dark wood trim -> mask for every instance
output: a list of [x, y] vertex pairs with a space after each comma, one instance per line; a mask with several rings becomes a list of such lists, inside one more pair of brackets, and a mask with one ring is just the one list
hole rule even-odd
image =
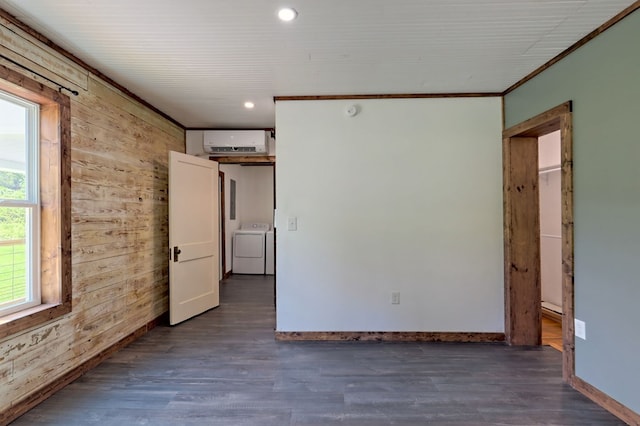
[[506, 339], [504, 333], [464, 332], [281, 332], [275, 331], [275, 339], [279, 341], [368, 341], [391, 342], [463, 342], [470, 343], [502, 342]]
[[541, 345], [541, 307], [540, 242], [538, 174], [538, 139], [534, 137], [514, 137], [504, 139], [503, 145], [504, 165], [504, 228], [505, 318], [505, 333], [507, 342], [512, 345]]
[[230, 271], [226, 272], [223, 276], [223, 280], [225, 280], [231, 277], [232, 273], [233, 273], [231, 269]]
[[550, 133], [556, 130], [560, 130], [560, 125], [562, 116], [572, 112], [572, 101], [568, 101], [523, 122], [513, 126], [503, 131], [503, 138], [507, 138], [515, 136], [522, 137], [538, 137], [542, 135]]
[[70, 312], [72, 308], [71, 245], [71, 118], [69, 97], [22, 74], [0, 65], [0, 89], [36, 103], [40, 106], [40, 159], [41, 267], [41, 305], [2, 317], [0, 325], [0, 338], [46, 323]]
[[0, 16], [31, 36], [35, 38], [49, 48], [55, 51], [111, 85], [115, 87], [129, 97], [181, 128], [185, 129], [184, 125], [129, 90], [112, 79], [63, 48], [59, 46], [51, 40], [3, 9], [0, 7]]
[[378, 99], [412, 99], [435, 98], [459, 98], [482, 97], [499, 97], [503, 94], [499, 92], [487, 92], [485, 93], [422, 93], [406, 94], [356, 94], [334, 95], [313, 95], [291, 96], [274, 96], [274, 102], [281, 101], [306, 101], [329, 100], [355, 100]]
[[185, 129], [185, 131], [209, 131], [214, 130], [237, 131], [256, 130], [275, 133], [275, 128], [246, 128], [248, 127], [242, 128], [234, 127], [224, 128], [214, 127], [216, 128], [208, 127], [190, 127]]
[[0, 424], [8, 424], [15, 420], [19, 417], [86, 373], [97, 366], [112, 355], [130, 344], [141, 337], [161, 323], [167, 323], [166, 314], [164, 314], [150, 321], [130, 334], [73, 369], [49, 383], [43, 385], [39, 390], [32, 393], [25, 398], [17, 402], [6, 410], [0, 413]]
[[565, 50], [535, 70], [512, 85], [503, 92], [502, 97], [513, 91], [551, 67], [578, 49], [622, 20], [640, 8], [640, 1], [637, 1], [594, 30]]
[[513, 260], [526, 250], [534, 252], [540, 250], [528, 238], [535, 238], [526, 229], [533, 224], [514, 220], [520, 210], [533, 208], [527, 205], [517, 205], [518, 193], [524, 189], [512, 181], [514, 174], [513, 167], [528, 168], [527, 174], [535, 178], [536, 193], [538, 181], [537, 149], [526, 158], [512, 155], [515, 144], [559, 130], [561, 135], [561, 188], [562, 218], [562, 261], [563, 269], [562, 300], [563, 362], [563, 379], [570, 384], [575, 376], [574, 297], [573, 183], [573, 166], [572, 105], [570, 101], [560, 105], [503, 131], [503, 188], [504, 214], [505, 332], [508, 344], [532, 344], [524, 342], [527, 338], [513, 333], [527, 333], [527, 327], [532, 328], [539, 327], [539, 323], [530, 323], [540, 316], [541, 304], [527, 305], [539, 312], [532, 315], [520, 306], [512, 304], [518, 300], [519, 292], [531, 293], [532, 289], [540, 285], [535, 274], [530, 274], [528, 280], [518, 280], [515, 274], [540, 267], [539, 257], [525, 255], [520, 257], [521, 263], [514, 264]]
[[640, 426], [640, 414], [635, 412], [603, 392], [597, 389], [583, 380], [575, 376], [572, 385], [574, 388], [594, 402], [620, 419], [630, 425]]
[[238, 155], [236, 156], [209, 156], [210, 160], [218, 162], [220, 164], [241, 164], [264, 165], [274, 165], [276, 160], [275, 156], [242, 156]]
[[221, 257], [222, 274], [223, 280], [226, 273], [226, 229], [225, 198], [226, 194], [225, 187], [225, 173], [219, 170], [218, 173], [219, 177], [220, 195], [219, 193], [220, 201], [220, 216], [219, 220], [221, 225], [220, 236], [219, 235], [221, 252], [220, 255]]

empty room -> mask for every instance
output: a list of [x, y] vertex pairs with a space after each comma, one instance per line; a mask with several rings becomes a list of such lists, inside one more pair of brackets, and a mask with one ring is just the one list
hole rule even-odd
[[639, 314], [640, 282], [634, 266], [640, 257], [640, 145], [635, 124], [640, 113], [640, 0], [290, 1], [238, 0], [130, 1], [0, 0], [0, 424], [305, 425], [496, 425], [640, 425]]

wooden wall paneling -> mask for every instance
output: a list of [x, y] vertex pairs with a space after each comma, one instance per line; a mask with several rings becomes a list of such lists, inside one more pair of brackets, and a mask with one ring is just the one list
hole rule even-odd
[[0, 338], [6, 337], [64, 315], [71, 310], [70, 251], [70, 229], [67, 222], [70, 212], [70, 182], [68, 174], [69, 168], [70, 117], [69, 98], [55, 90], [11, 69], [0, 65], [0, 88], [20, 97], [27, 99], [40, 105], [40, 146], [41, 158], [39, 162], [40, 175], [44, 177], [40, 182], [41, 224], [40, 254], [41, 260], [40, 277], [42, 304], [20, 312], [3, 317], [0, 332]]
[[92, 199], [111, 200], [123, 200], [131, 202], [139, 201], [140, 202], [144, 201], [160, 205], [167, 203], [167, 192], [157, 188], [145, 188], [141, 185], [137, 188], [137, 192], [133, 192], [125, 188], [110, 186], [99, 186], [93, 185], [83, 180], [76, 180], [74, 183], [74, 194], [77, 199], [94, 200]]
[[0, 420], [13, 418], [98, 362], [110, 353], [148, 330], [168, 309], [167, 163], [169, 150], [185, 152], [184, 129], [121, 90], [81, 68], [59, 52], [42, 45], [31, 33], [21, 41], [16, 32], [5, 32], [1, 35], [12, 38], [11, 45], [22, 51], [16, 58], [27, 65], [44, 64], [58, 76], [79, 84], [82, 78], [85, 82], [79, 95], [71, 99], [70, 108], [62, 112], [70, 117], [70, 133], [71, 145], [68, 149], [71, 175], [65, 177], [71, 186], [69, 218], [73, 251], [64, 258], [73, 266], [68, 272], [73, 283], [73, 311], [60, 319], [0, 340], [0, 373], [3, 377], [3, 391], [0, 395]]
[[[509, 146], [505, 150], [508, 157], [504, 164], [505, 186], [505, 215], [504, 219], [505, 233], [505, 241], [511, 243], [505, 245], [505, 320], [507, 341], [514, 345], [541, 345], [541, 322], [540, 313], [541, 293], [539, 228], [538, 153], [538, 142], [536, 137], [506, 138], [504, 144]], [[535, 281], [535, 286], [528, 285]]]
[[91, 247], [97, 245], [115, 244], [125, 242], [132, 244], [137, 241], [148, 239], [153, 239], [158, 235], [162, 235], [168, 231], [167, 227], [163, 226], [158, 229], [151, 229], [147, 226], [133, 229], [120, 229], [112, 231], [108, 230], [88, 231], [82, 234], [76, 233], [77, 237], [73, 241], [74, 246], [85, 247]]
[[170, 121], [153, 111], [147, 109], [140, 103], [136, 100], [132, 99], [116, 87], [97, 78], [93, 75], [90, 75], [88, 81], [89, 92], [104, 102], [112, 105], [116, 105], [124, 111], [148, 123], [152, 128], [160, 130], [165, 133], [171, 139], [181, 139], [185, 137], [183, 128]]
[[160, 319], [156, 318], [118, 341], [118, 343], [104, 350], [99, 352], [87, 361], [73, 368], [60, 376], [53, 381], [50, 386], [43, 387], [36, 391], [25, 396], [17, 403], [9, 409], [0, 412], [0, 424], [5, 424], [9, 423], [68, 384], [75, 380], [91, 369], [96, 366], [111, 355], [146, 333], [156, 325]]
[[[87, 90], [87, 84], [88, 72], [77, 65], [57, 52], [40, 49], [34, 42], [32, 37], [28, 35], [23, 31], [7, 21], [1, 14], [0, 16], [0, 46], [2, 46], [0, 53], [39, 72], [43, 75], [55, 81], [62, 80], [69, 83], [79, 89]], [[5, 63], [5, 65], [20, 70], [14, 64], [9, 65]], [[43, 81], [43, 84], [48, 85], [52, 83]]]
[[160, 154], [152, 148], [165, 145], [167, 136], [162, 132], [152, 132], [150, 127], [145, 125], [145, 123], [132, 117], [128, 114], [120, 114], [118, 110], [105, 107], [99, 107], [95, 104], [87, 106], [78, 99], [72, 103], [74, 118], [87, 124], [91, 125], [92, 128], [98, 128], [109, 131], [112, 136], [117, 135], [117, 139], [128, 139], [134, 144], [138, 143], [138, 147], [142, 152], [137, 153], [143, 158], [156, 157]]
[[[77, 144], [78, 150], [87, 151], [93, 151], [97, 155], [101, 155], [106, 157], [125, 153], [137, 156], [146, 151], [146, 159], [152, 158], [161, 163], [157, 153], [154, 153], [154, 147], [153, 143], [156, 143], [155, 147], [169, 146], [169, 144], [161, 138], [155, 139], [151, 141], [143, 139], [128, 138], [123, 135], [115, 134], [108, 129], [92, 126], [74, 117], [71, 123], [74, 132], [74, 136], [78, 139]], [[171, 148], [174, 150], [180, 148], [175, 146]], [[74, 139], [74, 149], [76, 142]]]

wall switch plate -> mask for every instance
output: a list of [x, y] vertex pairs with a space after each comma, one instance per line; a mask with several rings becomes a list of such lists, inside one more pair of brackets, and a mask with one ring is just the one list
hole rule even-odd
[[586, 340], [586, 323], [583, 321], [576, 319], [574, 319], [574, 332], [575, 336], [584, 340]]
[[391, 295], [391, 303], [394, 304], [400, 304], [400, 292], [392, 292]]
[[288, 217], [287, 222], [287, 227], [288, 231], [297, 231], [297, 217]]

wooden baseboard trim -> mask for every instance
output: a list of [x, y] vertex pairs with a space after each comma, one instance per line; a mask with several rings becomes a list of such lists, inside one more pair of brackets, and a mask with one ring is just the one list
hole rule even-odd
[[622, 404], [578, 377], [573, 377], [571, 385], [578, 391], [600, 406], [628, 424], [634, 426], [640, 426], [640, 414], [635, 412], [629, 408]]
[[548, 309], [544, 307], [542, 307], [541, 312], [542, 316], [556, 322], [561, 323], [562, 323], [562, 315], [558, 313]]
[[38, 390], [19, 401], [15, 403], [9, 408], [0, 414], [0, 424], [5, 425], [10, 423], [51, 396], [89, 371], [97, 366], [112, 355], [130, 344], [144, 335], [159, 324], [168, 322], [165, 313], [139, 328], [116, 343], [100, 352], [90, 359], [54, 380], [53, 382], [45, 384]]
[[227, 272], [223, 274], [223, 280], [225, 280], [231, 277], [232, 273], [231, 269], [230, 271]]
[[505, 338], [504, 333], [477, 333], [473, 332], [469, 333], [461, 332], [281, 332], [275, 331], [275, 339], [279, 341], [367, 341], [390, 342], [462, 342], [475, 343], [498, 342], [504, 342]]

